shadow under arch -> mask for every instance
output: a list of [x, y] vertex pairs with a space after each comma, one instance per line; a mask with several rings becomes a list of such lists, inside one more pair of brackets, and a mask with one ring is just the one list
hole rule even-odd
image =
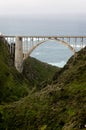
[[59, 39], [55, 39], [53, 38], [51, 39], [44, 40], [42, 41], [37, 43], [36, 45], [32, 46], [32, 47], [26, 55], [25, 53], [23, 60], [27, 59], [28, 57], [28, 55], [29, 57], [31, 53], [40, 45], [48, 41], [52, 40], [60, 43], [61, 44], [65, 45], [66, 46], [67, 46], [75, 55], [76, 51], [71, 45], [64, 41]]

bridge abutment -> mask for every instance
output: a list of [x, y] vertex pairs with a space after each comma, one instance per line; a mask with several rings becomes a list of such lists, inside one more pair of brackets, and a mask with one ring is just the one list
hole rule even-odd
[[21, 73], [23, 70], [23, 48], [22, 41], [22, 37], [18, 37], [17, 35], [16, 39], [15, 50], [15, 66], [17, 70]]

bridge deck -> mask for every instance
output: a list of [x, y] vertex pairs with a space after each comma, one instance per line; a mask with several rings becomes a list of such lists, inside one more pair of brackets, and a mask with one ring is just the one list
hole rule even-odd
[[[72, 36], [60, 35], [58, 36], [59, 35], [54, 36], [46, 35], [42, 36], [44, 35], [32, 35], [34, 36], [30, 35], [32, 36], [27, 35], [29, 36], [25, 35], [20, 35], [17, 37], [28, 38], [49, 38], [47, 39], [52, 38], [86, 38], [86, 36]], [[15, 35], [0, 35], [0, 37], [6, 37], [15, 38], [17, 36]]]

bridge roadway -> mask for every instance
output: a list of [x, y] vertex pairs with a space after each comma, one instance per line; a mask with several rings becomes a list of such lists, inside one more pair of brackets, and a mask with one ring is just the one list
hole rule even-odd
[[10, 47], [10, 51], [11, 55], [15, 56], [14, 57], [14, 61], [16, 69], [20, 72], [22, 72], [23, 68], [23, 61], [31, 54], [34, 49], [43, 43], [48, 41], [52, 40], [56, 42], [64, 45], [70, 49], [75, 55], [76, 51], [76, 48], [78, 44], [82, 49], [85, 45], [86, 47], [86, 36], [72, 36], [66, 35], [68, 36], [61, 35], [57, 35], [53, 36], [47, 35], [43, 36], [43, 35], [34, 36], [18, 35], [20, 36], [12, 35], [0, 35], [0, 38], [3, 38], [9, 43]]
[[[64, 35], [57, 35], [55, 36], [51, 35], [53, 36], [47, 35], [48, 36], [44, 35], [40, 35], [36, 36], [37, 35], [31, 36], [27, 35], [29, 36], [25, 35], [18, 35], [18, 37], [27, 38], [49, 38], [47, 39], [52, 38], [86, 38], [86, 36], [74, 36], [66, 35], [68, 36]], [[17, 36], [15, 35], [4, 35], [5, 38], [11, 37], [9, 38], [15, 38]]]

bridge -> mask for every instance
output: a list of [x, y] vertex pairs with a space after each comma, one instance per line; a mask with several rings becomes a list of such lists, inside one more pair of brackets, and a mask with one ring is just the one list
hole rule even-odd
[[7, 42], [9, 43], [10, 47], [10, 52], [11, 54], [14, 58], [14, 63], [17, 70], [21, 73], [23, 69], [23, 62], [32, 52], [32, 51], [40, 45], [46, 42], [51, 40], [55, 41], [60, 44], [62, 44], [67, 47], [75, 54], [77, 50], [76, 49], [76, 48], [79, 44], [80, 48], [82, 48], [86, 46], [86, 36], [57, 36], [59, 35], [55, 36], [21, 36], [4, 35], [0, 36], [0, 37], [4, 37]]

